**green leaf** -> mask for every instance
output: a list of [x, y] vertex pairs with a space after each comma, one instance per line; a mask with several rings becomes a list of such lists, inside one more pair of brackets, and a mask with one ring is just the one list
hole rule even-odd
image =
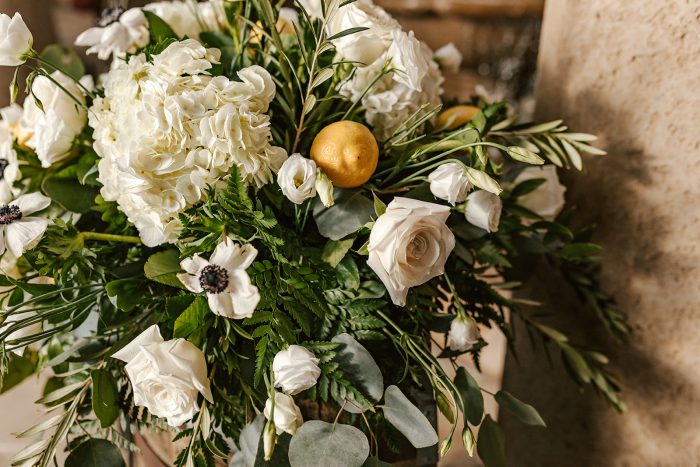
[[79, 213], [85, 213], [89, 212], [95, 203], [94, 201], [98, 192], [96, 188], [81, 184], [76, 176], [70, 177], [62, 177], [57, 174], [46, 176], [42, 184], [42, 191], [48, 195], [52, 200], [60, 204], [68, 210]]
[[106, 283], [105, 290], [111, 303], [120, 310], [125, 311], [130, 311], [132, 310], [142, 303], [143, 294], [142, 296], [143, 287], [138, 281], [131, 279], [121, 279]]
[[358, 267], [353, 257], [348, 255], [337, 265], [336, 270], [337, 277], [340, 284], [347, 289], [356, 290], [360, 287], [360, 276]]
[[198, 296], [194, 301], [176, 320], [174, 326], [174, 338], [186, 338], [203, 327], [207, 316], [211, 313], [208, 306], [207, 301], [204, 297]]
[[47, 46], [40, 54], [42, 60], [49, 63], [41, 65], [50, 73], [54, 72], [58, 66], [66, 75], [74, 79], [78, 80], [85, 75], [85, 68], [78, 54], [72, 50], [57, 44]]
[[466, 419], [473, 425], [480, 425], [484, 411], [484, 402], [482, 393], [476, 380], [468, 373], [464, 367], [457, 368], [457, 370], [454, 382], [461, 394], [465, 404], [464, 410]]
[[180, 288], [184, 288], [183, 284], [177, 277], [177, 273], [181, 272], [181, 269], [178, 251], [173, 249], [156, 253], [150, 256], [144, 266], [144, 273], [147, 278], [151, 280], [162, 284]]
[[349, 239], [341, 240], [329, 240], [325, 245], [322, 254], [322, 260], [331, 265], [331, 267], [336, 267], [345, 256], [352, 246], [354, 242], [354, 237]]
[[387, 387], [385, 393], [384, 414], [387, 420], [409, 440], [414, 447], [419, 448], [423, 448], [435, 445], [439, 439], [434, 427], [421, 411], [409, 400], [397, 386], [392, 385]]
[[392, 464], [383, 461], [376, 457], [369, 457], [363, 465], [363, 467], [392, 467]]
[[321, 235], [332, 240], [339, 240], [357, 231], [370, 221], [374, 212], [374, 204], [360, 192], [354, 192], [352, 190], [334, 189], [334, 195], [335, 203], [332, 207], [326, 208], [319, 200], [314, 206], [313, 216]]
[[8, 353], [9, 358], [9, 362], [6, 374], [2, 377], [0, 391], [1, 395], [19, 384], [36, 371], [37, 367], [37, 360], [36, 355], [21, 356], [14, 353]]
[[480, 427], [477, 444], [477, 451], [481, 459], [486, 467], [506, 467], [505, 456], [505, 446], [504, 437], [501, 429], [495, 421], [488, 415], [487, 415]]
[[544, 164], [544, 160], [537, 154], [525, 148], [517, 146], [508, 147], [508, 153], [510, 157], [516, 160], [526, 163], [535, 165], [539, 165]]
[[[338, 347], [335, 359], [339, 364], [341, 368], [347, 377], [358, 384], [370, 399], [376, 402], [381, 399], [384, 391], [384, 387], [383, 376], [377, 364], [367, 349], [363, 346], [354, 338], [345, 332], [334, 337], [331, 342], [343, 344]], [[349, 404], [345, 408], [355, 414], [356, 408]]]
[[382, 215], [386, 212], [387, 206], [382, 200], [378, 198], [376, 194], [372, 191], [373, 198], [373, 202], [375, 213], [378, 217]]
[[119, 395], [116, 381], [111, 373], [105, 369], [98, 369], [91, 372], [92, 386], [92, 407], [95, 414], [99, 420], [102, 428], [106, 428], [112, 425], [120, 414], [119, 403]]
[[543, 179], [531, 179], [523, 182], [514, 187], [511, 192], [511, 196], [515, 198], [523, 196], [534, 191], [543, 184], [547, 180]]
[[97, 439], [93, 438], [81, 444], [74, 450], [70, 453], [65, 462], [65, 467], [93, 467], [97, 466], [104, 467], [125, 467], [125, 463], [118, 448], [110, 442], [104, 439]]
[[239, 450], [234, 456], [230, 467], [254, 467], [259, 444], [266, 420], [264, 415], [260, 412], [252, 422], [244, 426], [240, 433], [238, 446]]
[[334, 40], [369, 29], [368, 27], [354, 27], [342, 31], [334, 35], [330, 36], [327, 40], [331, 41]]
[[572, 243], [563, 247], [560, 251], [561, 256], [570, 261], [575, 261], [583, 259], [601, 252], [602, 248], [598, 245], [591, 243]]
[[292, 439], [289, 448], [289, 460], [292, 467], [361, 467], [369, 456], [369, 442], [363, 432], [351, 425], [339, 424], [333, 424], [317, 420], [311, 420], [303, 424]]
[[515, 415], [519, 420], [526, 424], [536, 426], [547, 426], [538, 412], [534, 407], [519, 400], [506, 391], [501, 390], [495, 395], [495, 399], [501, 407]]
[[149, 24], [150, 40], [151, 44], [155, 44], [166, 41], [169, 39], [179, 39], [178, 35], [174, 31], [164, 20], [155, 14], [146, 10], [142, 10]]

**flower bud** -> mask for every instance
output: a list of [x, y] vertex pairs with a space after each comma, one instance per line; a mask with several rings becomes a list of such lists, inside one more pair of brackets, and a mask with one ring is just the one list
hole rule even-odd
[[307, 199], [314, 197], [316, 194], [315, 181], [316, 183], [316, 163], [298, 154], [292, 154], [282, 165], [277, 176], [277, 181], [284, 195], [292, 202], [296, 204], [301, 204]]
[[475, 320], [470, 317], [462, 317], [458, 316], [451, 323], [449, 335], [449, 345], [451, 350], [462, 352], [469, 350], [477, 343], [480, 337], [480, 334], [478, 326]]
[[295, 403], [292, 397], [283, 393], [275, 391], [274, 400], [274, 414], [273, 411], [273, 402], [271, 397], [266, 402], [264, 410], [264, 416], [275, 424], [277, 436], [285, 432], [294, 435], [296, 431], [303, 423], [303, 418], [299, 408]]
[[328, 208], [334, 205], [334, 199], [333, 192], [334, 188], [332, 182], [328, 176], [322, 171], [318, 169], [316, 180], [315, 187], [319, 197], [324, 206]]
[[32, 50], [33, 40], [33, 36], [18, 12], [12, 18], [5, 14], [0, 14], [0, 66], [17, 66], [23, 64], [27, 59]]
[[462, 165], [458, 163], [446, 163], [441, 165], [431, 173], [428, 178], [430, 182], [430, 189], [433, 195], [439, 198], [447, 201], [454, 206], [457, 203], [464, 202], [471, 187], [471, 184]]
[[278, 352], [273, 361], [273, 370], [275, 382], [275, 387], [280, 387], [286, 394], [295, 395], [310, 388], [315, 385], [321, 373], [321, 370], [318, 365], [319, 361], [312, 352], [301, 346], [297, 345], [291, 345], [285, 350]]
[[277, 440], [277, 435], [275, 425], [270, 421], [268, 421], [265, 426], [263, 435], [264, 451], [264, 460], [268, 461], [272, 458]]
[[502, 203], [500, 198], [496, 195], [483, 190], [479, 190], [470, 194], [467, 198], [467, 203], [465, 213], [468, 222], [475, 226], [490, 232], [496, 232], [498, 229], [502, 208]]

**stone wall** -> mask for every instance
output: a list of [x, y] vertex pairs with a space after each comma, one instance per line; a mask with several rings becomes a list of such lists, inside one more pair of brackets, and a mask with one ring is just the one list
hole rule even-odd
[[527, 428], [504, 416], [509, 464], [520, 467], [655, 466], [697, 466], [700, 461], [700, 344], [699, 284], [700, 245], [700, 184], [696, 183], [700, 170], [700, 3], [675, 0], [613, 2], [606, 0], [554, 0], [547, 3], [541, 40], [537, 90], [537, 112], [541, 120], [563, 117], [577, 130], [599, 134], [609, 156], [588, 159], [585, 174], [568, 174], [569, 200], [579, 206], [581, 220], [599, 223], [595, 240], [605, 246], [604, 283], [628, 315], [632, 333], [628, 345], [620, 345], [599, 337], [602, 330], [584, 312], [552, 271], [541, 270], [532, 287], [534, 294], [551, 304], [549, 310], [557, 314], [555, 324], [609, 352], [622, 385], [629, 412], [619, 416], [587, 390], [579, 394], [557, 361], [552, 369], [539, 367], [545, 357], [541, 351], [531, 352], [527, 341], [519, 344], [519, 364], [510, 358], [506, 366], [505, 387], [537, 406], [550, 427], [546, 430]]

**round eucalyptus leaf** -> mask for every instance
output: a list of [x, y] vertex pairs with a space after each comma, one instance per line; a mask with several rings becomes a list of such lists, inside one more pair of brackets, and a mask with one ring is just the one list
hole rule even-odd
[[[367, 349], [363, 346], [354, 338], [345, 332], [334, 337], [331, 341], [342, 344], [337, 351], [336, 360], [346, 375], [352, 381], [372, 400], [376, 402], [381, 400], [384, 389], [383, 376], [377, 364]], [[345, 409], [353, 414], [359, 412], [353, 404], [346, 404]], [[351, 396], [348, 399], [354, 400]]]
[[392, 385], [386, 388], [385, 397], [384, 414], [387, 420], [407, 438], [415, 448], [422, 448], [432, 446], [438, 442], [438, 436], [434, 428], [430, 422], [425, 416], [403, 393], [397, 386]]
[[125, 463], [119, 449], [112, 443], [104, 439], [92, 439], [83, 443], [76, 449], [70, 453], [65, 462], [65, 467], [92, 467], [96, 466], [105, 467], [125, 467]]
[[333, 424], [316, 420], [312, 420], [303, 424], [292, 438], [289, 448], [289, 460], [292, 467], [361, 467], [369, 455], [369, 442], [363, 432], [351, 425]]

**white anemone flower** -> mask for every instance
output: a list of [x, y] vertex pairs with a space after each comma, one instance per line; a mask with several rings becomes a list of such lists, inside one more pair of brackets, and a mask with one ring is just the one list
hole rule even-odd
[[39, 193], [30, 193], [21, 196], [7, 204], [0, 206], [0, 255], [7, 250], [14, 256], [18, 258], [26, 251], [34, 247], [42, 238], [49, 224], [49, 220], [45, 218], [29, 216], [48, 207], [51, 202], [49, 198]]
[[207, 292], [209, 306], [215, 314], [234, 319], [243, 319], [252, 315], [260, 299], [259, 291], [252, 283], [246, 270], [252, 263], [257, 255], [257, 251], [251, 244], [241, 245], [237, 244], [231, 238], [227, 238], [218, 245], [208, 261], [196, 255], [182, 261], [181, 266], [186, 272], [177, 275], [179, 279], [188, 290], [197, 293]]

